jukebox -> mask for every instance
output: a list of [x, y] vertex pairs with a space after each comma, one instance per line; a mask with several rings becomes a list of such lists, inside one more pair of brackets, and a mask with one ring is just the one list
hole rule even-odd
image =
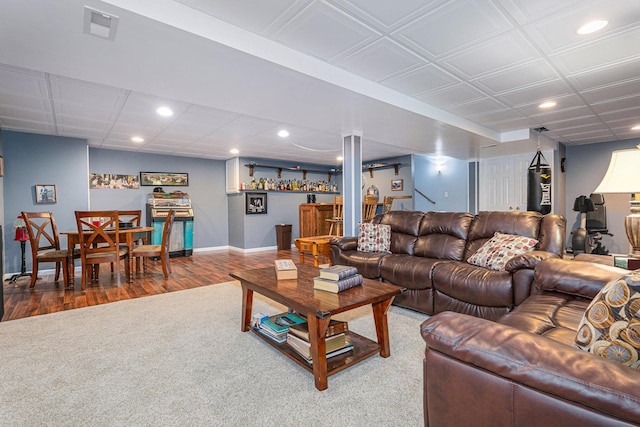
[[170, 238], [170, 257], [183, 256], [190, 256], [193, 252], [193, 211], [189, 197], [187, 193], [179, 192], [170, 193], [154, 192], [147, 195], [147, 208], [146, 217], [147, 225], [154, 228], [151, 234], [151, 244], [159, 246], [162, 242], [162, 233], [165, 220], [169, 210], [172, 209], [176, 212]]

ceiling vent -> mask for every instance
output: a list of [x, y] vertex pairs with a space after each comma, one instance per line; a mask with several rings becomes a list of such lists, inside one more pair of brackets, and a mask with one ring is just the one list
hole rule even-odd
[[85, 6], [84, 11], [84, 32], [92, 35], [111, 40], [114, 40], [119, 20], [118, 16], [111, 15]]

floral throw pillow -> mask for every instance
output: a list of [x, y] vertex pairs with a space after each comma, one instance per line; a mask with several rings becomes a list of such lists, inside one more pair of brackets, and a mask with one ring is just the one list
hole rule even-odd
[[640, 271], [633, 271], [620, 278], [607, 283], [596, 296], [588, 307], [579, 326], [574, 346], [586, 351], [640, 370], [640, 363], [638, 359], [638, 354], [640, 350]]
[[357, 250], [363, 252], [390, 252], [391, 226], [385, 224], [359, 223], [358, 242], [358, 246]]
[[467, 262], [471, 264], [495, 270], [504, 270], [507, 262], [512, 258], [516, 256], [532, 250], [537, 245], [538, 240], [527, 237], [496, 232], [493, 237], [478, 249], [472, 256], [468, 258]]

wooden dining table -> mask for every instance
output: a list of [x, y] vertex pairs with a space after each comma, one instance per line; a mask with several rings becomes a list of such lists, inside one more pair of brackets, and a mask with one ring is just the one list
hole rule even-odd
[[[148, 226], [141, 226], [137, 227], [123, 227], [119, 228], [119, 237], [120, 243], [124, 243], [128, 248], [126, 261], [129, 265], [129, 273], [127, 279], [128, 283], [132, 283], [134, 278], [134, 257], [132, 256], [132, 252], [135, 241], [142, 238], [146, 238], [148, 233], [154, 230], [154, 227]], [[73, 250], [80, 245], [80, 233], [77, 231], [60, 232], [61, 235], [66, 235], [67, 241], [68, 252], [71, 259], [67, 262], [71, 267], [69, 273], [69, 286], [73, 286], [75, 278], [74, 271], [75, 269], [73, 259]], [[115, 230], [111, 230], [111, 234], [115, 234]], [[88, 230], [85, 234], [92, 234]], [[109, 229], [105, 231], [109, 234]]]

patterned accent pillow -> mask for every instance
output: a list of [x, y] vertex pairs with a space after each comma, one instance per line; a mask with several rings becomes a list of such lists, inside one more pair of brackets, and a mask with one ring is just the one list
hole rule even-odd
[[640, 362], [637, 357], [640, 350], [640, 271], [633, 271], [621, 277], [606, 284], [592, 301], [588, 307], [578, 328], [574, 346], [586, 351], [640, 370]]
[[493, 237], [480, 247], [472, 256], [467, 259], [467, 263], [496, 270], [504, 270], [507, 262], [514, 257], [532, 250], [537, 245], [538, 240], [527, 237], [496, 232]]
[[390, 252], [391, 226], [385, 224], [359, 223], [358, 244], [357, 250], [363, 252]]

